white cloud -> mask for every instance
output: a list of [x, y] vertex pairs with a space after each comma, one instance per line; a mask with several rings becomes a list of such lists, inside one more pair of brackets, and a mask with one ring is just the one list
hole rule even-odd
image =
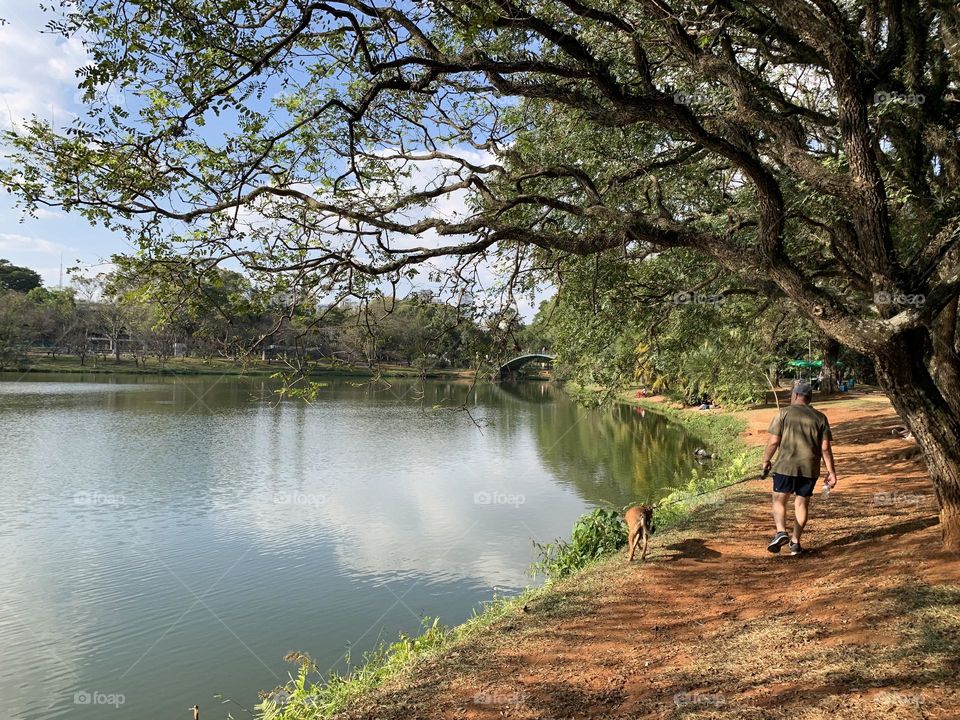
[[15, 253], [19, 254], [26, 253], [49, 256], [58, 256], [63, 253], [73, 250], [68, 246], [41, 238], [9, 233], [0, 233], [0, 253]]
[[35, 217], [38, 219], [63, 219], [66, 215], [64, 212], [42, 208], [37, 208], [33, 211]]
[[78, 38], [65, 39], [57, 35], [41, 31], [49, 17], [33, 4], [24, 3], [13, 11], [3, 10], [9, 24], [0, 28], [0, 67], [5, 68], [0, 78], [0, 128], [9, 128], [34, 115], [61, 125], [77, 114], [73, 98], [77, 85], [76, 70], [90, 60], [82, 43]]

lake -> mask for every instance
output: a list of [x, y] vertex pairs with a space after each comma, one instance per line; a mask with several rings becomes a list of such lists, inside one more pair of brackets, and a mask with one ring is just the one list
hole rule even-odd
[[690, 471], [696, 442], [660, 417], [625, 406], [584, 410], [549, 383], [471, 386], [462, 382], [329, 380], [314, 403], [277, 399], [275, 382], [265, 378], [12, 374], [0, 374], [0, 489], [0, 717], [21, 719], [188, 718], [187, 708], [198, 702], [204, 719], [246, 716], [257, 702], [257, 690], [270, 690], [296, 669], [283, 658], [292, 650], [308, 652], [322, 668], [344, 669], [348, 652], [356, 659], [380, 642], [417, 630], [424, 615], [455, 625], [495, 595], [510, 595], [533, 583], [526, 570], [536, 558], [532, 542], [567, 537], [577, 516], [591, 508], [658, 499]]

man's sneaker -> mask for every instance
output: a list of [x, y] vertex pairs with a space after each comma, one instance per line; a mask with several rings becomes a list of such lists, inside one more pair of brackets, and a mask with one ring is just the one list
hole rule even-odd
[[803, 554], [804, 551], [798, 540], [797, 542], [790, 542], [789, 547], [790, 555], [795, 556]]
[[790, 541], [789, 535], [785, 532], [778, 532], [767, 546], [768, 551], [772, 553], [779, 553], [781, 548]]

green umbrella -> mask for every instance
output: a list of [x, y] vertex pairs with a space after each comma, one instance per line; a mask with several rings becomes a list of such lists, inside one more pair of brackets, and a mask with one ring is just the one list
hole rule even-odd
[[[792, 360], [787, 363], [789, 367], [804, 368], [820, 368], [824, 365], [822, 360], [814, 361], [796, 360]], [[838, 367], [844, 365], [840, 360], [835, 363]]]

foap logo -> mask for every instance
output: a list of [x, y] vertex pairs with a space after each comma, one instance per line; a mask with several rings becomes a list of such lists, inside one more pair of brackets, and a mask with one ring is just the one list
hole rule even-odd
[[502, 692], [482, 692], [475, 693], [473, 700], [474, 704], [483, 705], [521, 705], [525, 703], [526, 698], [525, 693], [519, 692], [506, 693]]
[[94, 491], [81, 491], [74, 494], [73, 499], [75, 505], [82, 506], [120, 506], [125, 503], [125, 499], [123, 495], [111, 494], [107, 494]]
[[929, 503], [929, 496], [923, 494], [913, 493], [894, 492], [892, 493], [874, 493], [874, 505], [880, 507], [911, 507], [918, 508]]
[[674, 103], [681, 105], [689, 106], [697, 104], [705, 104], [709, 102], [711, 98], [707, 94], [692, 92], [678, 92], [673, 94], [673, 99]]
[[92, 97], [88, 97], [88, 91], [84, 88], [79, 88], [73, 92], [73, 100], [76, 105], [87, 106], [92, 102], [118, 108], [125, 110], [129, 109], [126, 96], [122, 91], [118, 90], [114, 85], [107, 87], [101, 86], [97, 88]]
[[278, 688], [266, 695], [266, 699], [273, 703], [278, 707], [283, 707], [289, 702], [292, 696], [290, 691], [289, 691], [284, 688]]
[[95, 691], [79, 691], [74, 694], [73, 699], [74, 705], [85, 705], [110, 706], [118, 708], [125, 703], [125, 695], [118, 693], [106, 693]]
[[714, 493], [697, 499], [697, 503], [698, 507], [709, 508], [711, 507], [724, 505], [726, 501], [724, 495], [718, 493]]
[[877, 305], [913, 305], [918, 306], [924, 304], [927, 298], [922, 294], [913, 294], [893, 293], [881, 291], [874, 294], [874, 303]]
[[686, 692], [674, 694], [673, 701], [676, 706], [698, 706], [707, 705], [715, 707], [719, 707], [726, 704], [725, 696], [721, 693], [710, 693]]
[[517, 508], [521, 505], [525, 503], [525, 496], [521, 494], [505, 493], [493, 491], [481, 491], [474, 493], [473, 498], [475, 504], [480, 505], [503, 505]]
[[708, 305], [723, 304], [726, 300], [726, 296], [719, 294], [709, 294], [692, 291], [682, 291], [675, 294], [672, 299], [672, 303], [676, 305], [693, 304]]
[[273, 503], [281, 505], [319, 507], [326, 502], [326, 496], [322, 494], [277, 492], [273, 494]]
[[926, 97], [922, 94], [908, 94], [891, 91], [878, 91], [874, 93], [873, 100], [874, 104], [881, 104], [890, 102], [894, 102], [917, 106], [924, 104]]
[[292, 291], [278, 291], [272, 294], [271, 299], [274, 306], [281, 307], [285, 307], [296, 306], [302, 299], [299, 293]]
[[875, 704], [889, 708], [904, 707], [908, 707], [919, 708], [922, 704], [922, 698], [918, 696], [894, 692], [883, 692], [874, 697]]

